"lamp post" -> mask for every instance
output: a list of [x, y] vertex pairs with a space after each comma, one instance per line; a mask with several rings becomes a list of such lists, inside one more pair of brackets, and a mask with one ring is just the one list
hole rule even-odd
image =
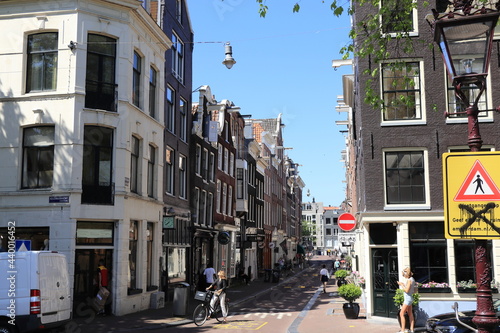
[[[488, 73], [494, 30], [500, 13], [498, 2], [495, 9], [483, 7], [477, 9], [473, 5], [474, 0], [453, 0], [454, 10], [439, 15], [434, 9], [432, 17], [428, 16], [427, 19], [433, 29], [435, 42], [439, 45], [447, 71], [453, 85], [457, 104], [459, 104], [465, 108], [465, 112], [458, 111], [451, 114], [466, 114], [468, 118], [468, 144], [472, 152], [480, 151], [482, 145], [482, 141], [479, 130], [478, 113], [478, 102], [486, 87], [486, 78]], [[487, 240], [481, 239], [475, 239], [475, 260], [477, 291], [477, 308], [473, 321], [476, 325], [479, 333], [493, 332], [499, 321], [493, 309], [491, 286], [491, 262], [487, 248]], [[470, 93], [474, 90], [477, 90], [475, 97]], [[478, 52], [484, 53], [478, 57]], [[447, 111], [446, 116], [450, 115]]]

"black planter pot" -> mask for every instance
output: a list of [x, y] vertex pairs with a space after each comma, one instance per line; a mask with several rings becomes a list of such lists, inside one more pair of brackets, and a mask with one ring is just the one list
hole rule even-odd
[[360, 308], [359, 303], [344, 303], [343, 305], [343, 309], [346, 319], [358, 319]]
[[338, 278], [337, 281], [337, 286], [339, 287], [348, 283], [347, 282], [345, 279], [345, 278]]

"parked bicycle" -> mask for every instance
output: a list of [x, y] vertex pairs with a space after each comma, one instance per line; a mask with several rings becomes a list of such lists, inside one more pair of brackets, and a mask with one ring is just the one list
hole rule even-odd
[[[223, 322], [222, 310], [220, 304], [220, 297], [216, 302], [214, 308], [211, 307], [210, 302], [214, 294], [213, 290], [204, 292], [202, 291], [197, 291], [195, 295], [195, 299], [203, 301], [203, 303], [199, 304], [195, 309], [193, 313], [193, 319], [194, 323], [198, 326], [202, 326], [210, 316], [214, 317], [218, 322]], [[225, 301], [225, 305], [228, 312], [229, 312], [229, 300], [226, 296]]]

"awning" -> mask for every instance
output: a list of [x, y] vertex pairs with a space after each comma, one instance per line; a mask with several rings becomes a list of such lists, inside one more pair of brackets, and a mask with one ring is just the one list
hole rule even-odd
[[297, 253], [300, 254], [306, 254], [306, 253], [303, 247], [299, 244], [297, 244]]

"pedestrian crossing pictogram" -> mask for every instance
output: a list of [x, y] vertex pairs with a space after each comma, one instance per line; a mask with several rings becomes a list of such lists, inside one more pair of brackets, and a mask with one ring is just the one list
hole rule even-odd
[[461, 186], [454, 199], [454, 201], [469, 201], [500, 200], [500, 191], [484, 167], [479, 160], [476, 160], [474, 164]]

